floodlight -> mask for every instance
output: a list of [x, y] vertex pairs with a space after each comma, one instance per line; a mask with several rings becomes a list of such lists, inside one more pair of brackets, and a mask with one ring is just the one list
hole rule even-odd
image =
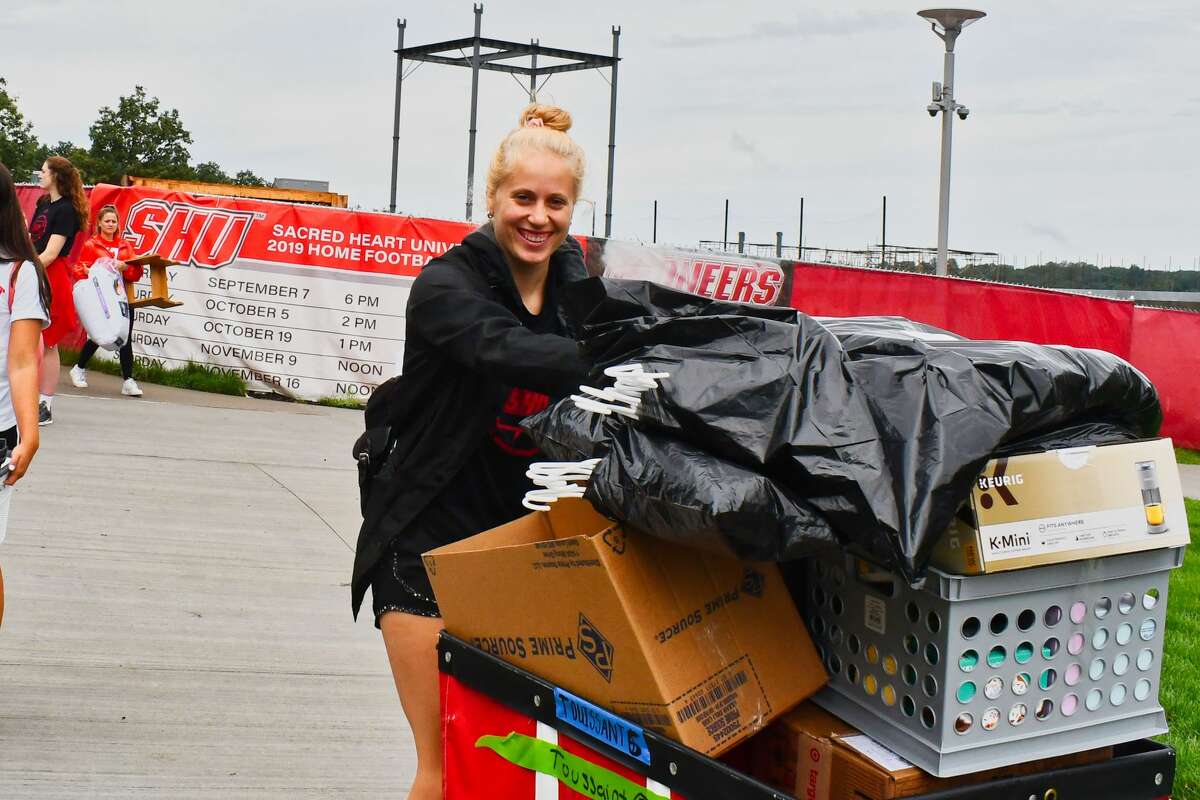
[[918, 15], [941, 27], [943, 31], [958, 31], [972, 23], [984, 17], [987, 13], [977, 10], [945, 8], [919, 10]]

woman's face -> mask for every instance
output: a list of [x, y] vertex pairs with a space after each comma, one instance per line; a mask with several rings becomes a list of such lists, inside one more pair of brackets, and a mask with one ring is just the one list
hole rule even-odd
[[575, 181], [569, 165], [561, 156], [545, 151], [531, 151], [522, 156], [508, 178], [497, 187], [489, 205], [497, 240], [513, 267], [543, 267], [567, 237], [575, 200]]
[[46, 163], [43, 163], [40, 170], [39, 177], [39, 186], [44, 190], [49, 190], [54, 187], [54, 176]]
[[98, 222], [98, 227], [101, 234], [104, 238], [113, 239], [117, 231], [119, 225], [117, 215], [110, 212], [103, 215]]

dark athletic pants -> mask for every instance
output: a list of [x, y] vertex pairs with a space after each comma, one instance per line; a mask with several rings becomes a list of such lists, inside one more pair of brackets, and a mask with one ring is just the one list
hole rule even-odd
[[[129, 336], [127, 342], [119, 351], [119, 356], [123, 379], [132, 379], [133, 369], [132, 334], [133, 330], [134, 313], [131, 309], [130, 315]], [[77, 366], [82, 369], [86, 367], [88, 363], [99, 347], [96, 343], [88, 339], [81, 350], [77, 362]]]

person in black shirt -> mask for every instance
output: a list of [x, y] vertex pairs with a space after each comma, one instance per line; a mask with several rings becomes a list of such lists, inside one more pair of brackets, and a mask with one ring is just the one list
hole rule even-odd
[[57, 346], [62, 339], [76, 328], [78, 321], [74, 306], [68, 261], [77, 233], [86, 228], [89, 216], [89, 207], [78, 170], [65, 157], [52, 156], [42, 165], [39, 185], [49, 193], [40, 200], [29, 227], [29, 232], [50, 284], [51, 292], [50, 325], [42, 333], [44, 348], [40, 381], [39, 425], [49, 425], [52, 421], [52, 405], [59, 375], [59, 359]]
[[590, 369], [569, 337], [557, 303], [562, 285], [586, 277], [581, 247], [567, 235], [585, 169], [582, 149], [566, 134], [571, 116], [561, 109], [533, 104], [523, 111], [517, 128], [504, 139], [492, 161], [487, 180], [488, 224], [466, 237], [462, 244], [427, 265], [413, 284], [407, 308], [404, 365], [388, 409], [394, 433], [387, 462], [364, 490], [364, 519], [356, 551], [352, 592], [355, 614], [369, 585], [377, 626], [381, 629], [399, 696], [414, 735], [418, 765], [408, 800], [439, 800], [443, 797], [436, 639], [443, 625], [420, 554], [507, 522], [523, 514], [521, 499], [531, 486], [523, 474], [539, 452], [517, 423], [577, 388]]

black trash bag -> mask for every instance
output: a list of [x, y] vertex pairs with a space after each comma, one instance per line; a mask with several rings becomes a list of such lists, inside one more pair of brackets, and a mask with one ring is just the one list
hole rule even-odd
[[[671, 375], [658, 390], [643, 395], [639, 421], [614, 425], [634, 441], [639, 436], [671, 437], [717, 459], [757, 473], [818, 511], [843, 543], [914, 581], [985, 463], [997, 448], [1073, 426], [1100, 425], [1138, 437], [1155, 435], [1162, 417], [1153, 388], [1129, 363], [1100, 351], [996, 341], [972, 341], [913, 322], [884, 318], [820, 322], [803, 314], [712, 301], [644, 283], [591, 279], [569, 287], [565, 304], [597, 369], [632, 361]], [[595, 498], [601, 511], [657, 535], [673, 538], [697, 525], [659, 512], [638, 520], [643, 507], [631, 499], [644, 489], [634, 482]], [[602, 469], [610, 469], [612, 430], [583, 426], [579, 418], [561, 420], [567, 404], [562, 402], [528, 423], [535, 438], [555, 425], [572, 431], [572, 452], [603, 455]], [[693, 487], [693, 501], [711, 508], [730, 508], [719, 481]], [[774, 559], [796, 556], [802, 549], [796, 542], [774, 537]], [[703, 467], [659, 460], [654, 468], [701, 474]], [[744, 544], [754, 530], [735, 532], [727, 524], [716, 529]], [[615, 476], [632, 481], [642, 469], [627, 462]], [[652, 450], [630, 446], [622, 452], [627, 461]], [[802, 526], [795, 538], [802, 541], [809, 527]]]
[[622, 425], [614, 427], [608, 450], [589, 480], [585, 497], [599, 509], [621, 509], [616, 516], [658, 536], [701, 549], [730, 554], [744, 560], [765, 561], [792, 559], [837, 549], [840, 543], [825, 518], [804, 500], [762, 474], [721, 459], [676, 439]]
[[1074, 425], [1030, 437], [1005, 442], [993, 453], [992, 458], [1012, 457], [1019, 455], [1071, 448], [1126, 443], [1136, 441], [1141, 437], [1129, 430], [1106, 422], [1097, 422]]
[[618, 428], [623, 425], [621, 417], [603, 415], [577, 408], [571, 398], [567, 397], [554, 402], [542, 411], [523, 420], [521, 424], [531, 436], [541, 452], [547, 459], [557, 461], [580, 461], [603, 456], [607, 451], [607, 444]]

